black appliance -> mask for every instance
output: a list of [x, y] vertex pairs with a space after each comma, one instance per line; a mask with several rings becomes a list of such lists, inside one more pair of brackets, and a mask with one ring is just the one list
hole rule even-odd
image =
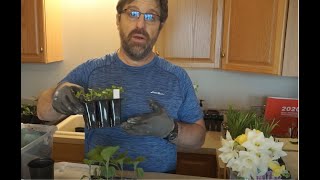
[[206, 110], [204, 110], [204, 118], [205, 124], [207, 131], [216, 131], [220, 132], [221, 130], [221, 124], [223, 120], [223, 115], [220, 114], [218, 110], [210, 109]]

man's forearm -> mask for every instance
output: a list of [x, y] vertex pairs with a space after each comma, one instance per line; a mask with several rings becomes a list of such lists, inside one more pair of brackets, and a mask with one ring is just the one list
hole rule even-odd
[[175, 144], [177, 144], [177, 146], [184, 148], [189, 148], [196, 149], [201, 148], [201, 147], [203, 144], [205, 139], [206, 131], [205, 126], [203, 120], [200, 120], [193, 124], [188, 124], [180, 122], [178, 122], [178, 136], [176, 140], [175, 139]]
[[61, 114], [55, 111], [52, 106], [52, 96], [54, 92], [55, 88], [50, 88], [50, 89], [43, 91], [40, 95], [38, 99], [37, 108], [37, 115], [39, 119], [47, 121], [52, 121], [66, 117], [68, 115]]

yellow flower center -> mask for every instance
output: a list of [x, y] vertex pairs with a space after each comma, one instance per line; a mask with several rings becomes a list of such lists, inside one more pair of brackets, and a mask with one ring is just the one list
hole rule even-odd
[[247, 141], [247, 136], [244, 134], [240, 135], [235, 139], [236, 143], [237, 141], [240, 145]]
[[271, 161], [268, 165], [270, 169], [271, 169], [273, 173], [272, 173], [274, 177], [278, 177], [281, 176], [281, 175], [285, 169], [285, 166], [284, 165], [280, 166], [281, 165], [277, 164], [276, 163]]

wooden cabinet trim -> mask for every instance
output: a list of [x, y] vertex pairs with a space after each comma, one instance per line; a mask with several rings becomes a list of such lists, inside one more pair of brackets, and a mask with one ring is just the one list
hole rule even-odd
[[287, 21], [286, 34], [284, 52], [283, 67], [282, 72], [282, 76], [298, 77], [298, 63], [299, 59], [298, 52], [298, 0], [290, 0], [289, 2], [288, 15]]

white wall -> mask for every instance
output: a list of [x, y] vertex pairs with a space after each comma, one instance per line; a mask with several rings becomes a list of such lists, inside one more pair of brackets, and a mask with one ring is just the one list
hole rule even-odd
[[[90, 58], [99, 57], [116, 50], [120, 47], [120, 41], [115, 21], [116, 15], [116, 4], [118, 0], [62, 0], [63, 24], [63, 37], [64, 61], [50, 64], [21, 64], [21, 98], [32, 98], [38, 96], [40, 92], [54, 85], [76, 66]], [[231, 72], [218, 70], [200, 70], [186, 69], [193, 82], [199, 85], [198, 97], [205, 100], [204, 105], [209, 108], [226, 108], [229, 104], [233, 104], [238, 107], [245, 108], [254, 105], [262, 105], [266, 96], [298, 97], [298, 79], [294, 78], [248, 73]]]
[[199, 84], [197, 95], [199, 99], [204, 99], [203, 106], [206, 108], [227, 109], [229, 104], [239, 108], [248, 108], [251, 106], [260, 106], [265, 104], [265, 100], [267, 96], [273, 96], [293, 98], [298, 98], [298, 78], [290, 77], [283, 77], [279, 76], [250, 73], [236, 72], [217, 70], [194, 70], [188, 69], [187, 71], [191, 78], [194, 84]]

